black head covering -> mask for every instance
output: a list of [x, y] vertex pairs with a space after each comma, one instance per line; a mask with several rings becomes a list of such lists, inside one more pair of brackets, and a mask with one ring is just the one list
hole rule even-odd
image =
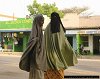
[[51, 24], [50, 22], [51, 26], [51, 32], [54, 33], [60, 32], [60, 23], [62, 26], [65, 33], [65, 29], [61, 21], [59, 14], [57, 12], [53, 12], [51, 15]]

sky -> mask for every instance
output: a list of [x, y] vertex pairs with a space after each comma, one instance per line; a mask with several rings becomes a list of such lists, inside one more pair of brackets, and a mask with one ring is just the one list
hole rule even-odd
[[[92, 15], [100, 15], [100, 9], [99, 8], [100, 4], [100, 0], [37, 0], [37, 2], [41, 4], [46, 3], [51, 4], [55, 2], [57, 7], [60, 9], [69, 8], [77, 6], [78, 7], [82, 7], [86, 6], [89, 7], [88, 13], [92, 13]], [[29, 14], [28, 10], [27, 9], [27, 5], [34, 3], [33, 2], [33, 0], [0, 0], [0, 14], [11, 15], [11, 17], [14, 13], [14, 16], [19, 17], [19, 18], [24, 17], [28, 14]]]

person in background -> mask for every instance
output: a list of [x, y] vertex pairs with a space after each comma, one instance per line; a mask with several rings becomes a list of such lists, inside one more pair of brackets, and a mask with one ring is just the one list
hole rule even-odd
[[46, 53], [47, 63], [47, 70], [44, 75], [45, 78], [43, 79], [64, 79], [64, 70], [68, 68], [69, 66], [73, 66], [78, 62], [75, 54], [73, 50], [66, 37], [65, 36], [64, 31], [65, 33], [65, 29], [61, 21], [59, 14], [57, 12], [53, 12], [51, 15], [51, 20], [49, 24], [47, 26], [44, 32], [44, 45], [45, 43], [44, 48]]
[[80, 51], [81, 53], [84, 52], [84, 48], [83, 44], [80, 44]]
[[42, 27], [44, 22], [44, 18], [42, 14], [37, 14], [39, 15], [36, 15], [33, 21], [32, 29], [29, 39], [29, 43], [28, 41], [27, 47], [22, 56], [19, 63], [19, 68], [22, 70], [29, 72], [29, 79], [44, 79], [44, 71], [46, 71], [46, 55], [43, 50], [43, 46], [44, 48], [43, 43], [43, 38]]

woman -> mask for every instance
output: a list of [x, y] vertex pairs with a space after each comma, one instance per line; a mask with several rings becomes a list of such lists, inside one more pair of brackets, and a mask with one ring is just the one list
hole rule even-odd
[[29, 72], [29, 79], [44, 79], [44, 72], [46, 69], [45, 70], [46, 66], [45, 68], [46, 64], [45, 66], [46, 62], [46, 57], [44, 52], [43, 49], [44, 45], [43, 47], [43, 37], [42, 28], [44, 21], [44, 16], [43, 18], [42, 14], [38, 14], [38, 16], [37, 14], [33, 21], [32, 29], [29, 40], [27, 47], [21, 58], [19, 65], [20, 70], [21, 69]]
[[51, 21], [46, 28], [44, 34], [44, 39], [45, 43], [44, 41], [45, 47], [44, 46], [46, 54], [47, 60], [47, 70], [45, 74], [45, 79], [64, 79], [64, 70], [68, 68], [68, 66], [75, 66], [73, 65], [77, 63], [77, 59], [75, 53], [73, 51], [71, 46], [67, 40], [67, 39], [64, 34], [65, 30], [65, 28], [64, 28], [59, 16], [59, 14], [55, 12], [54, 11], [51, 15]]

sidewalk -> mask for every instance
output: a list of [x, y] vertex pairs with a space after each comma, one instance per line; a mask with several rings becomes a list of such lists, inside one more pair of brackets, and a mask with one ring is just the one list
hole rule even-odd
[[80, 55], [82, 56], [78, 57], [80, 59], [100, 59], [100, 55]]
[[0, 52], [0, 55], [11, 55], [20, 56], [24, 53], [22, 52]]
[[[77, 58], [80, 59], [100, 59], [100, 55], [81, 55]], [[20, 56], [24, 53], [22, 52], [0, 52], [0, 54], [5, 55], [11, 55]]]

